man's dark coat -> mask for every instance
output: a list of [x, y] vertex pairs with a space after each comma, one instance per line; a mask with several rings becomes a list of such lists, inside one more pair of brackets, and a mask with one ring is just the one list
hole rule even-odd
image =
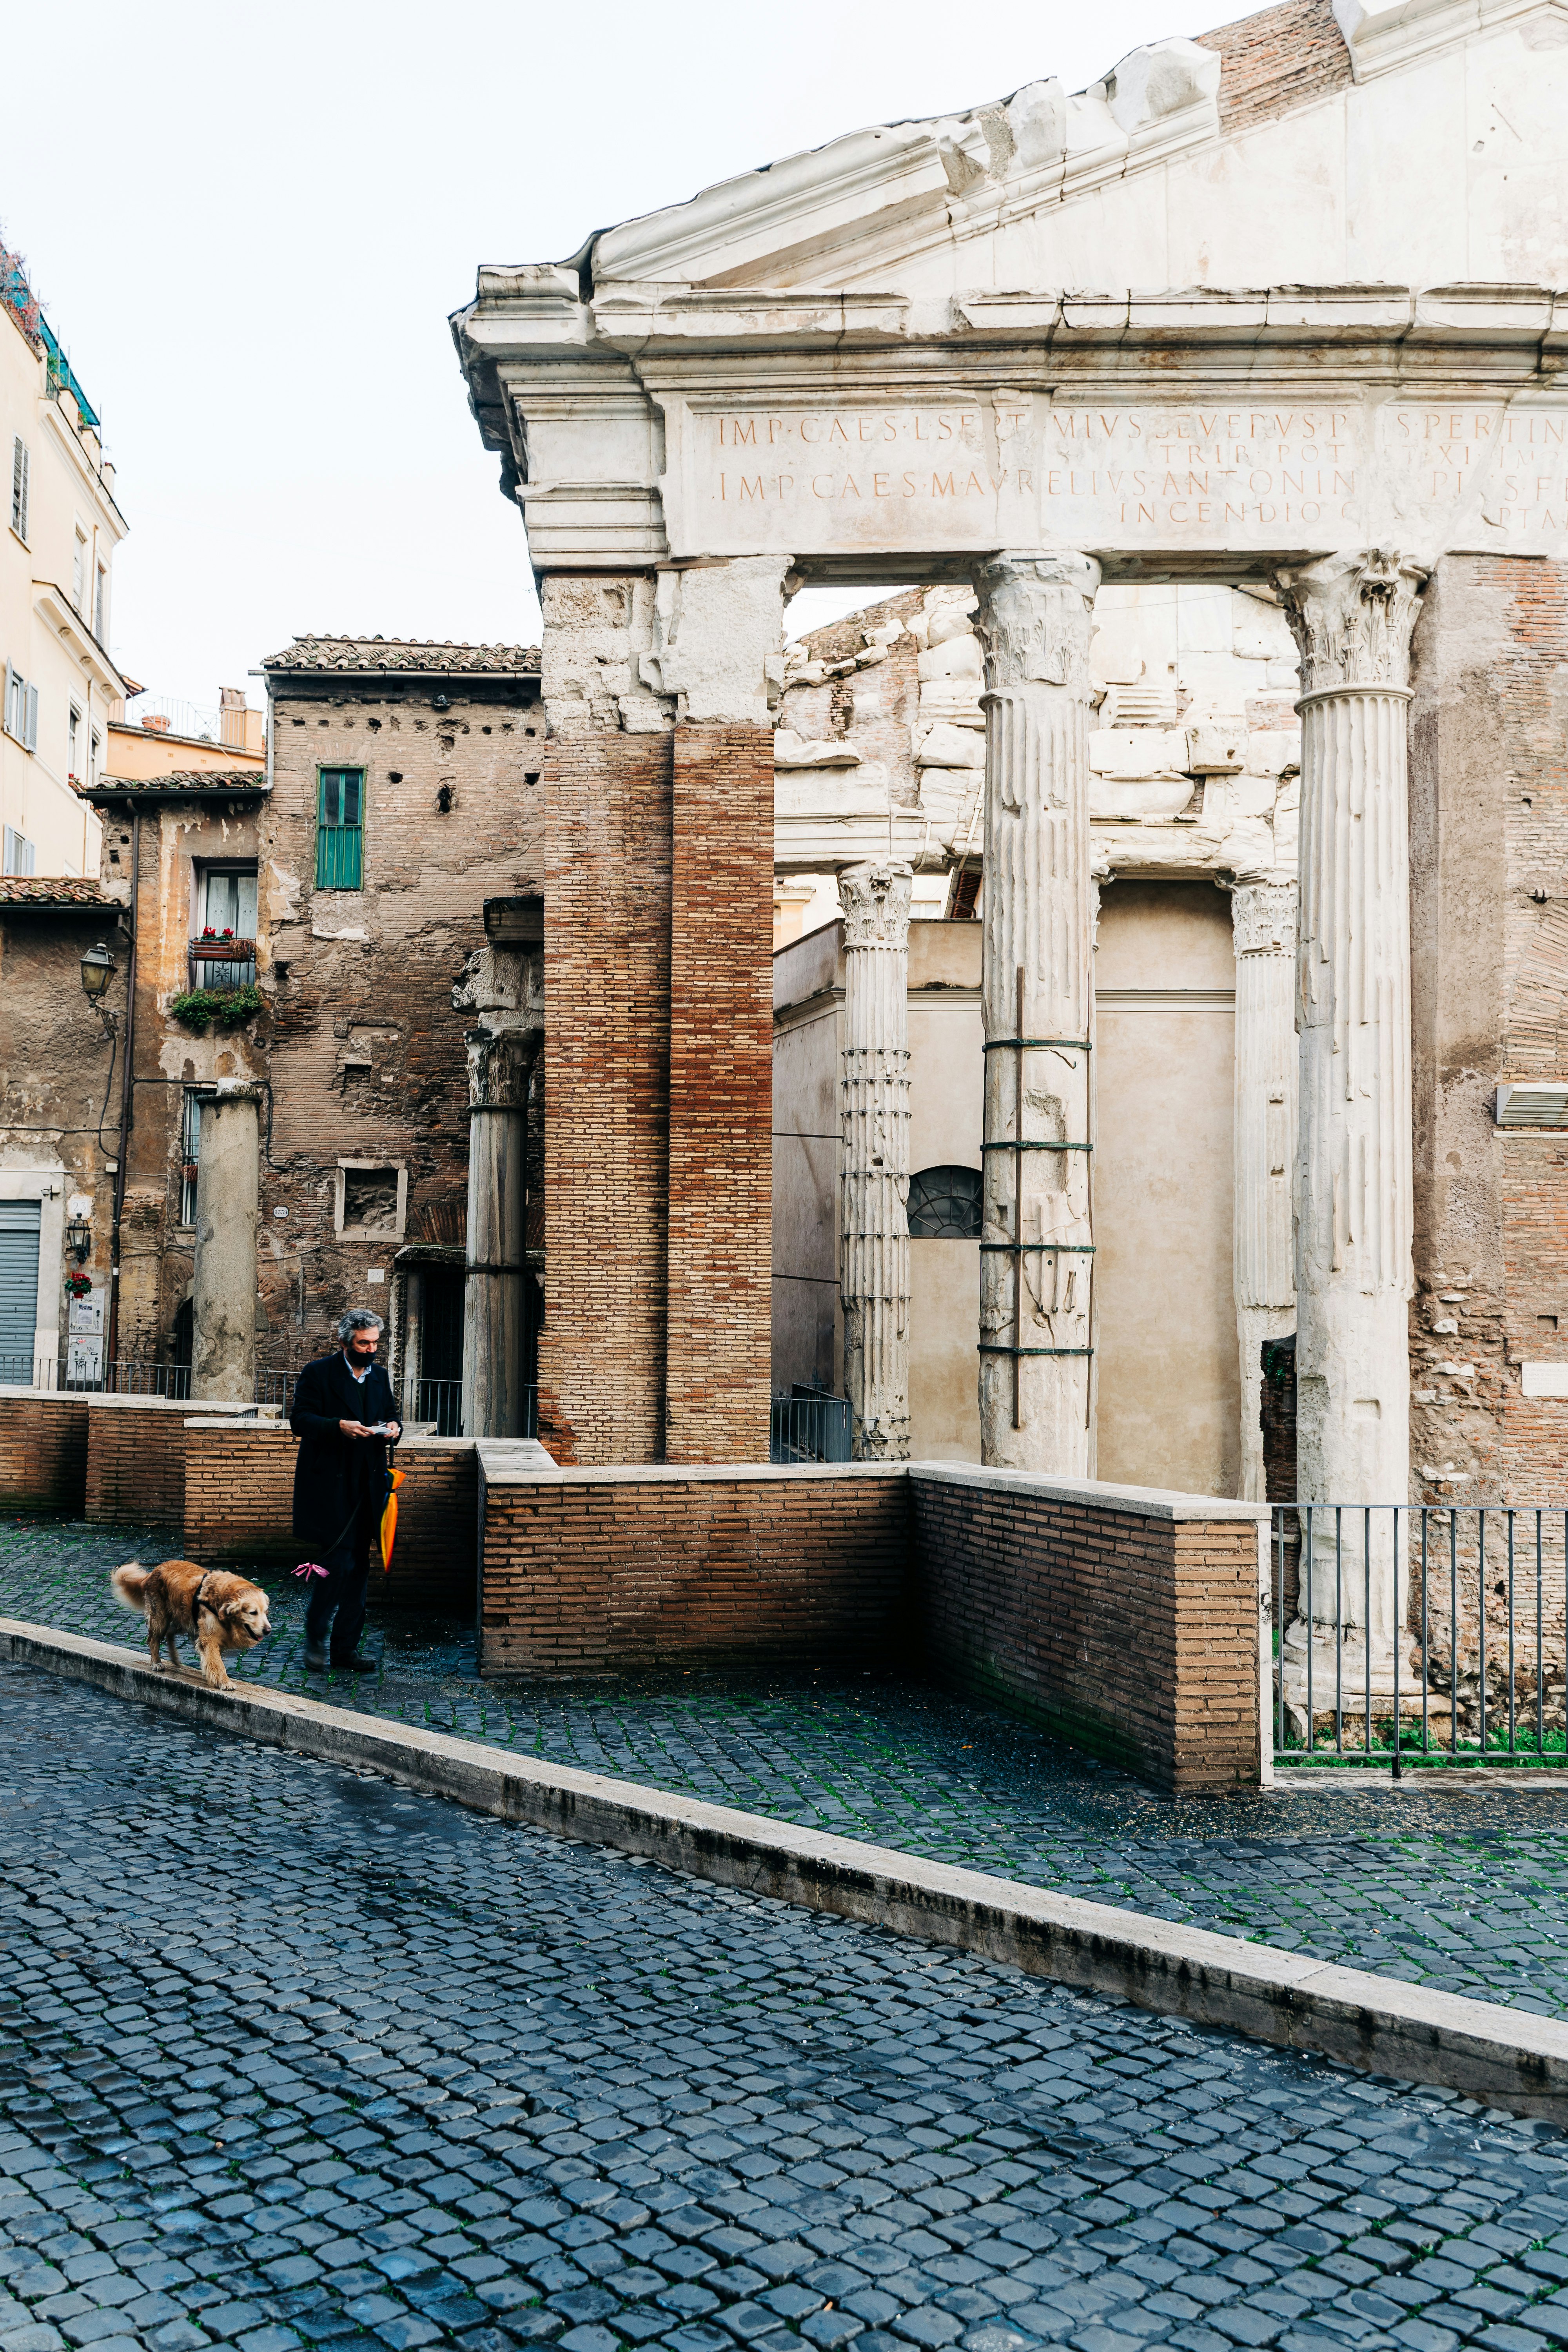
[[398, 1419], [393, 1389], [384, 1365], [375, 1361], [362, 1384], [353, 1378], [340, 1352], [308, 1364], [299, 1375], [289, 1415], [291, 1428], [300, 1440], [294, 1481], [293, 1528], [295, 1538], [323, 1554], [349, 1532], [362, 1502], [379, 1503], [384, 1496], [387, 1447], [384, 1440], [348, 1437], [338, 1425], [345, 1418], [368, 1424]]

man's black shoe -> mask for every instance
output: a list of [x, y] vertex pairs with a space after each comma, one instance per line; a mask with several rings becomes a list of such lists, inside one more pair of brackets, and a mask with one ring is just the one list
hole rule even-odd
[[362, 1655], [356, 1655], [346, 1659], [333, 1658], [331, 1663], [331, 1671], [363, 1675], [374, 1674], [379, 1671], [375, 1662]]

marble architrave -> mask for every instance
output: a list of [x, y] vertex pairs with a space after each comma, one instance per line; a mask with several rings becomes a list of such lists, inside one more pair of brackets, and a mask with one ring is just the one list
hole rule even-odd
[[979, 1375], [982, 1457], [988, 1464], [1079, 1477], [1093, 1475], [1091, 1150], [1094, 919], [1088, 796], [1089, 656], [1099, 566], [1080, 554], [1008, 553], [976, 567], [977, 631], [985, 652], [986, 762], [982, 1003], [985, 1046]]
[[911, 873], [905, 864], [871, 862], [841, 874], [837, 885], [844, 922], [845, 992], [841, 1091], [842, 1127], [840, 1291], [844, 1316], [845, 1385], [855, 1416], [855, 1457], [901, 1461], [910, 1455], [909, 1341], [910, 1269], [908, 1216], [910, 1120], [908, 1034], [908, 950]]

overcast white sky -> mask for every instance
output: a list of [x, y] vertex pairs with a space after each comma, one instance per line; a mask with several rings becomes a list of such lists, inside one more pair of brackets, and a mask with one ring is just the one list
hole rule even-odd
[[131, 533], [116, 562], [114, 655], [150, 691], [206, 705], [298, 632], [537, 642], [538, 620], [521, 525], [470, 420], [446, 319], [472, 296], [477, 264], [563, 258], [595, 230], [864, 123], [960, 110], [1053, 72], [1080, 89], [1139, 42], [1245, 15], [1247, 0], [1186, 12], [1181, 0], [970, 0], [863, 1], [517, 0], [270, 0], [267, 7], [78, 0], [7, 14], [5, 110], [0, 219], [103, 423]]

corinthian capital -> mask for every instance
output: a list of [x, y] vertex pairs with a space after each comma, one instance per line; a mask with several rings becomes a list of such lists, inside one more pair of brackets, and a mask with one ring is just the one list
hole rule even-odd
[[992, 691], [1033, 681], [1068, 688], [1087, 700], [1089, 689], [1089, 658], [1094, 598], [1101, 579], [1100, 564], [1084, 554], [1065, 551], [1041, 553], [1005, 551], [978, 565], [973, 578], [980, 603], [974, 626], [985, 652], [985, 683]]
[[1234, 948], [1237, 954], [1294, 954], [1296, 945], [1298, 887], [1294, 879], [1238, 883], [1231, 890]]
[[522, 1110], [526, 1108], [531, 1075], [543, 1042], [542, 1032], [531, 1031], [496, 1033], [481, 1026], [463, 1033], [468, 1062], [470, 1105]]
[[873, 862], [839, 873], [838, 892], [844, 924], [844, 942], [847, 948], [883, 947], [900, 951], [907, 948], [910, 911], [912, 868], [905, 863]]
[[1374, 550], [1360, 554], [1336, 554], [1307, 566], [1281, 569], [1273, 575], [1300, 651], [1303, 695], [1363, 687], [1407, 687], [1410, 640], [1427, 572], [1392, 551]]

